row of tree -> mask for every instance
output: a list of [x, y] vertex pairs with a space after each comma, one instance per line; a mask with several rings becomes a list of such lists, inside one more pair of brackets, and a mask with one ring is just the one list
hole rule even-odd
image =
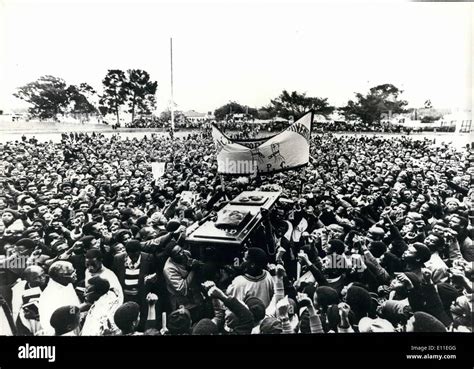
[[[35, 81], [18, 88], [15, 96], [26, 101], [31, 104], [29, 112], [32, 116], [44, 119], [56, 119], [61, 115], [67, 114], [84, 115], [99, 114], [103, 115], [112, 114], [120, 125], [120, 112], [124, 109], [131, 114], [133, 123], [137, 114], [150, 114], [156, 107], [156, 100], [157, 82], [151, 80], [150, 76], [146, 71], [138, 69], [130, 69], [125, 72], [117, 69], [109, 70], [102, 82], [102, 93], [100, 94], [85, 82], [78, 85], [67, 85], [63, 79], [51, 76], [44, 76]], [[400, 97], [403, 91], [391, 84], [383, 84], [371, 88], [367, 94], [355, 93], [355, 99], [349, 101], [345, 106], [337, 108], [328, 103], [327, 98], [311, 97], [303, 93], [283, 91], [277, 98], [271, 99], [269, 104], [260, 108], [244, 106], [234, 101], [228, 103], [216, 109], [214, 114], [217, 121], [225, 120], [234, 114], [246, 114], [247, 117], [257, 119], [270, 119], [278, 116], [287, 119], [291, 117], [296, 118], [307, 111], [312, 110], [317, 114], [327, 117], [336, 111], [349, 120], [357, 120], [370, 124], [380, 121], [384, 113], [396, 114], [408, 112], [407, 102]], [[164, 112], [160, 118], [163, 122], [169, 120], [169, 112]], [[424, 121], [431, 121], [440, 117], [428, 116], [420, 118]], [[432, 108], [429, 100], [424, 105], [428, 108]]]
[[138, 69], [132, 69], [125, 71], [115, 69], [108, 71], [102, 82], [103, 92], [99, 93], [86, 83], [82, 83], [78, 85], [67, 85], [63, 79], [47, 75], [18, 88], [14, 95], [30, 104], [29, 112], [32, 116], [42, 119], [57, 119], [61, 115], [69, 114], [87, 116], [100, 113], [102, 115], [111, 114], [115, 116], [119, 125], [120, 119], [120, 112], [124, 107], [132, 116], [132, 122], [137, 114], [150, 114], [156, 107], [156, 100], [157, 82], [151, 80], [150, 76], [146, 71]]
[[354, 100], [349, 100], [346, 106], [338, 108], [329, 104], [326, 98], [314, 97], [310, 97], [303, 93], [283, 91], [277, 98], [271, 100], [270, 104], [259, 109], [247, 107], [234, 102], [230, 102], [215, 110], [215, 116], [217, 120], [224, 120], [231, 115], [237, 113], [246, 113], [250, 117], [257, 119], [270, 119], [278, 116], [287, 119], [291, 117], [296, 118], [308, 111], [312, 110], [317, 114], [327, 117], [337, 110], [347, 119], [352, 120], [358, 120], [368, 123], [373, 123], [380, 120], [383, 113], [391, 112], [393, 114], [403, 113], [408, 111], [406, 108], [408, 102], [399, 98], [403, 91], [391, 84], [383, 84], [371, 88], [367, 94], [356, 93]]

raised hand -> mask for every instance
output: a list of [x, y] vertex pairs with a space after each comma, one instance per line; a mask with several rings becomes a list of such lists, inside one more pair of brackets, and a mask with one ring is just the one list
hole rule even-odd
[[304, 306], [308, 307], [313, 306], [313, 302], [312, 301], [307, 294], [303, 293], [297, 293], [296, 299], [300, 306]]
[[286, 275], [285, 269], [282, 264], [277, 264], [275, 270], [276, 276], [279, 278], [284, 278], [285, 274]]
[[405, 275], [407, 274], [401, 273], [395, 273], [398, 280], [405, 285], [408, 290], [409, 288], [409, 290], [414, 288], [414, 286], [410, 279]]
[[303, 264], [306, 265], [312, 264], [311, 263], [308, 256], [304, 251], [300, 251], [298, 254], [298, 261]]
[[277, 302], [276, 307], [277, 316], [279, 319], [283, 319], [288, 318], [289, 306], [289, 302], [287, 297], [285, 296], [284, 298]]
[[202, 286], [206, 291], [207, 292], [213, 287], [215, 287], [215, 283], [212, 281], [206, 281], [201, 284]]
[[421, 269], [423, 276], [423, 280], [425, 284], [433, 284], [432, 276], [432, 272], [428, 269], [427, 268], [423, 268]]
[[278, 247], [276, 255], [276, 259], [278, 262], [282, 262], [283, 255], [287, 252], [286, 251], [283, 247]]
[[147, 294], [146, 299], [149, 305], [155, 305], [158, 300], [158, 296], [156, 294], [152, 293], [148, 293], [148, 296]]
[[338, 304], [339, 314], [342, 320], [343, 319], [347, 319], [349, 315], [350, 310], [350, 306], [347, 303], [343, 302]]
[[221, 300], [227, 298], [227, 297], [220, 289], [215, 286], [212, 286], [208, 291], [208, 295], [212, 298], [221, 299]]

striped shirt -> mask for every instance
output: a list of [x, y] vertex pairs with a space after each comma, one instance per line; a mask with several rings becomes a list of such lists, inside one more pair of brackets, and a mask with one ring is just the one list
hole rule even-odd
[[124, 281], [125, 285], [124, 289], [124, 293], [128, 295], [137, 295], [138, 293], [139, 276], [140, 270], [138, 269], [131, 269], [127, 267], [125, 270], [125, 279]]
[[124, 285], [125, 283], [124, 293], [130, 296], [135, 296], [138, 294], [139, 280], [140, 269], [139, 267], [141, 259], [141, 255], [136, 262], [132, 264], [132, 262], [128, 256], [125, 265], [125, 274]]

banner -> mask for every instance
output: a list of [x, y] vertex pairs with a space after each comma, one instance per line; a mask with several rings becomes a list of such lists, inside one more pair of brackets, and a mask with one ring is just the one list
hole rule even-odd
[[10, 164], [6, 161], [2, 161], [4, 160], [0, 161], [0, 176], [4, 176], [6, 172], [7, 166]]
[[166, 163], [164, 162], [152, 162], [151, 164], [153, 176], [155, 180], [159, 179], [160, 178], [164, 175], [166, 167]]
[[276, 135], [269, 136], [260, 138], [246, 139], [233, 139], [228, 137], [216, 126], [212, 123], [212, 135], [215, 145], [217, 140], [220, 144], [220, 145], [228, 143], [237, 143], [241, 145], [252, 149], [256, 148], [266, 141], [276, 136]]
[[284, 131], [270, 138], [265, 138], [263, 143], [253, 149], [246, 146], [240, 141], [230, 139], [217, 129], [217, 127], [213, 126], [213, 136], [217, 152], [218, 169], [218, 173], [223, 174], [241, 175], [258, 174], [268, 174], [297, 168], [308, 164], [309, 158], [309, 145], [313, 112], [308, 112]]

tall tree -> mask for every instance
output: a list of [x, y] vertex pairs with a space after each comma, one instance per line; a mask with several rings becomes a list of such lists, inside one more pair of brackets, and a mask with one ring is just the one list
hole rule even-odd
[[404, 92], [391, 84], [381, 84], [370, 89], [368, 94], [364, 95], [360, 93], [356, 93], [356, 101], [349, 100], [346, 106], [342, 107], [341, 111], [347, 119], [359, 119], [366, 123], [372, 124], [372, 123], [380, 121], [382, 113], [390, 112], [394, 114], [406, 112], [407, 101], [400, 99], [400, 95]]
[[265, 108], [262, 108], [258, 110], [258, 119], [267, 120], [271, 118], [272, 118], [271, 114], [269, 110]]
[[60, 78], [48, 75], [41, 77], [36, 81], [27, 84], [18, 88], [17, 91], [13, 95], [31, 104], [33, 106], [28, 109], [30, 114], [41, 119], [46, 119], [50, 118], [57, 119], [58, 114], [64, 113], [68, 104], [68, 96], [66, 84], [64, 80]]
[[119, 114], [121, 106], [125, 104], [127, 97], [127, 91], [126, 87], [127, 79], [125, 73], [121, 70], [109, 70], [103, 80], [103, 93], [99, 101], [100, 105], [99, 109], [104, 116], [106, 113], [115, 114], [117, 120], [117, 124], [120, 124]]
[[134, 121], [136, 110], [142, 114], [145, 113], [150, 113], [152, 109], [154, 109], [156, 105], [155, 96], [157, 88], [157, 81], [150, 81], [150, 76], [146, 71], [138, 69], [132, 69], [127, 71], [127, 80], [124, 86], [127, 92], [128, 97], [127, 100], [129, 109], [128, 112], [132, 114], [132, 122]]
[[258, 113], [257, 109], [242, 105], [234, 101], [232, 101], [215, 110], [214, 114], [217, 121], [218, 120], [223, 120], [232, 114], [248, 114], [249, 117], [256, 118], [258, 117]]
[[271, 103], [270, 107], [274, 114], [287, 119], [291, 116], [295, 119], [311, 109], [316, 113], [326, 117], [332, 113], [335, 108], [328, 103], [327, 98], [309, 97], [304, 93], [299, 93], [295, 91], [290, 93], [284, 89], [281, 94], [275, 99], [271, 100]]
[[91, 86], [86, 83], [82, 83], [78, 86], [72, 85], [67, 88], [68, 97], [70, 104], [70, 112], [77, 114], [86, 115], [92, 114], [97, 112], [97, 109], [93, 102], [96, 92]]

